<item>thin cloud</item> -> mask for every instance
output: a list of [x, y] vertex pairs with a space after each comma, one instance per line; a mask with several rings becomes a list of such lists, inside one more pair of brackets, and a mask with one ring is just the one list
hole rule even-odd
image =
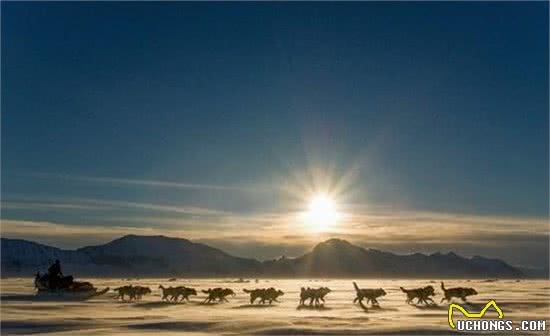
[[151, 187], [170, 188], [182, 189], [203, 190], [226, 191], [257, 192], [268, 191], [266, 190], [274, 189], [266, 186], [259, 186], [247, 187], [227, 185], [193, 183], [170, 181], [166, 181], [142, 179], [135, 179], [107, 177], [82, 176], [44, 173], [28, 173], [24, 174], [16, 174], [16, 176], [33, 178], [56, 179], [70, 181], [116, 185]]
[[[520, 218], [507, 218], [484, 216], [461, 216], [456, 214], [396, 212], [387, 214], [357, 215], [323, 233], [313, 233], [303, 226], [291, 215], [277, 214], [273, 213], [244, 215], [220, 212], [213, 210], [127, 202], [93, 201], [92, 204], [115, 206], [126, 206], [172, 212], [179, 216], [158, 217], [150, 215], [144, 217], [136, 216], [105, 217], [105, 224], [119, 223], [122, 225], [102, 226], [74, 225], [51, 223], [16, 220], [3, 220], [2, 234], [16, 234], [20, 237], [45, 235], [49, 236], [56, 235], [60, 240], [69, 239], [77, 233], [85, 239], [95, 235], [114, 237], [118, 235], [132, 233], [165, 234], [207, 241], [230, 242], [223, 245], [243, 244], [253, 242], [256, 246], [281, 245], [310, 246], [325, 239], [337, 237], [356, 242], [368, 242], [380, 246], [450, 246], [461, 244], [491, 246], [504, 249], [512, 242], [547, 241], [546, 219]], [[199, 215], [214, 215], [210, 217], [202, 217], [181, 218], [180, 213], [191, 213]], [[256, 252], [250, 251], [252, 257]]]
[[97, 210], [120, 209], [132, 209], [145, 210], [153, 212], [161, 212], [200, 216], [220, 216], [232, 214], [230, 212], [206, 208], [190, 206], [184, 206], [157, 204], [151, 203], [133, 202], [113, 200], [83, 199], [78, 198], [66, 199], [57, 201], [53, 200], [48, 202], [35, 202], [31, 200], [22, 201], [2, 200], [2, 209], [21, 209], [34, 210], [38, 209], [61, 210]]
[[62, 203], [36, 202], [29, 202], [7, 201], [2, 201], [1, 206], [3, 210], [34, 210], [38, 209], [57, 210], [73, 210], [77, 211], [86, 210], [100, 210], [102, 211], [113, 207], [105, 206], [84, 204]]
[[123, 227], [111, 226], [106, 227], [102, 226], [89, 226], [64, 224], [41, 221], [11, 220], [2, 219], [1, 224], [2, 237], [7, 238], [23, 239], [30, 240], [62, 248], [76, 248], [92, 244], [98, 244], [105, 243], [115, 238], [129, 234], [153, 235], [158, 233], [152, 228]]

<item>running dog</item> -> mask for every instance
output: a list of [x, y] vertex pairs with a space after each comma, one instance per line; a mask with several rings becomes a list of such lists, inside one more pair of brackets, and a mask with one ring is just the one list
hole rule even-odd
[[[175, 288], [178, 289], [178, 290], [174, 298], [174, 301], [178, 301], [178, 298], [180, 302], [184, 300], [190, 301], [189, 300], [189, 296], [194, 295], [196, 296], [197, 294], [196, 290], [193, 288], [182, 286], [178, 287]], [[179, 298], [181, 295], [181, 299]]]
[[228, 288], [215, 288], [213, 289], [211, 288], [207, 290], [202, 290], [203, 293], [208, 294], [208, 297], [202, 302], [205, 303], [210, 303], [216, 300], [220, 302], [224, 301], [227, 302], [229, 301], [225, 297], [230, 295], [234, 296], [236, 295], [232, 289]]
[[151, 293], [151, 289], [147, 287], [128, 285], [124, 286], [122, 286], [114, 289], [115, 292], [118, 292], [117, 299], [125, 300], [125, 296], [128, 296], [130, 301], [133, 300], [141, 300], [144, 295], [149, 294]]
[[164, 287], [162, 284], [158, 286], [161, 291], [162, 295], [161, 300], [164, 301], [166, 300], [167, 301], [171, 300], [174, 301], [174, 297], [176, 296], [178, 291], [177, 287]]
[[411, 289], [407, 289], [400, 287], [401, 291], [407, 294], [406, 304], [411, 304], [413, 299], [417, 298], [417, 304], [424, 303], [427, 305], [429, 304], [428, 302], [429, 300], [432, 304], [436, 304], [430, 296], [434, 296], [435, 292], [433, 286], [429, 285], [422, 288]]
[[174, 301], [174, 302], [186, 300], [189, 301], [189, 295], [198, 295], [195, 289], [183, 286], [173, 287], [165, 287], [162, 285], [160, 285], [159, 288], [162, 292], [162, 301], [166, 300], [167, 301]]
[[469, 296], [478, 294], [476, 290], [473, 288], [469, 288], [459, 287], [446, 289], [443, 282], [441, 282], [441, 289], [443, 290], [444, 294], [444, 298], [442, 298], [441, 303], [445, 300], [449, 302], [450, 302], [453, 297], [456, 297], [461, 299], [462, 301], [467, 302], [466, 298]]
[[125, 300], [125, 296], [127, 296], [131, 298], [132, 286], [133, 285], [125, 285], [127, 286], [123, 286], [116, 288], [112, 289], [119, 294], [116, 297], [116, 299], [120, 299], [124, 301]]
[[321, 287], [316, 289], [314, 288], [309, 288], [311, 287], [306, 288], [302, 287], [301, 289], [299, 305], [305, 305], [305, 301], [309, 299], [310, 300], [309, 305], [312, 306], [314, 302], [317, 307], [320, 303], [321, 300], [324, 305], [325, 301], [324, 298], [327, 294], [331, 292], [331, 290], [327, 287]]
[[355, 281], [353, 284], [356, 291], [356, 297], [353, 302], [355, 303], [358, 302], [362, 305], [363, 298], [364, 300], [365, 298], [368, 305], [369, 301], [374, 305], [379, 305], [377, 298], [386, 295], [386, 293], [382, 288], [374, 289], [363, 289], [359, 288]]
[[131, 289], [130, 301], [131, 300], [141, 300], [144, 295], [151, 294], [152, 292], [150, 288], [149, 287], [137, 286], [133, 286]]
[[280, 296], [284, 295], [284, 292], [280, 290], [276, 290], [275, 288], [271, 287], [270, 288], [256, 289], [251, 290], [245, 289], [243, 289], [244, 292], [250, 294], [250, 304], [253, 304], [256, 299], [260, 297], [260, 303], [262, 304], [266, 303], [267, 300], [271, 305], [273, 301], [278, 302], [280, 302], [276, 299]]

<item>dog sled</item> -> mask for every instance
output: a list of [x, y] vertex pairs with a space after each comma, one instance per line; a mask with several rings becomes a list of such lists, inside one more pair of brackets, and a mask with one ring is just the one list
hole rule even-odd
[[109, 291], [109, 287], [99, 290], [93, 286], [90, 282], [73, 281], [72, 276], [64, 277], [58, 282], [56, 287], [52, 288], [48, 275], [40, 276], [38, 273], [35, 278], [34, 284], [37, 291], [34, 297], [41, 300], [78, 301], [82, 301], [97, 297], [106, 293]]

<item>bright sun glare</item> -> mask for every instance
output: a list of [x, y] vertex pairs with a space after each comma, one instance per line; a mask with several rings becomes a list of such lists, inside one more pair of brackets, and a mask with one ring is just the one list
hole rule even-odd
[[339, 217], [334, 200], [330, 196], [326, 194], [318, 194], [310, 201], [309, 206], [305, 214], [305, 218], [306, 222], [310, 225], [317, 231], [323, 231], [329, 228], [337, 222]]

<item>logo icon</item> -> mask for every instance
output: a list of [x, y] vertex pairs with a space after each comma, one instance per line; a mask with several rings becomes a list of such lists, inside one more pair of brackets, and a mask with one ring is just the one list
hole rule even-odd
[[475, 313], [467, 311], [467, 310], [458, 304], [450, 304], [448, 310], [448, 318], [449, 326], [453, 329], [457, 329], [453, 320], [453, 316], [454, 308], [458, 309], [467, 318], [473, 318], [478, 319], [483, 317], [488, 309], [492, 306], [498, 314], [498, 318], [501, 319], [505, 316], [502, 311], [495, 301], [496, 300], [490, 300], [485, 306], [479, 313]]

